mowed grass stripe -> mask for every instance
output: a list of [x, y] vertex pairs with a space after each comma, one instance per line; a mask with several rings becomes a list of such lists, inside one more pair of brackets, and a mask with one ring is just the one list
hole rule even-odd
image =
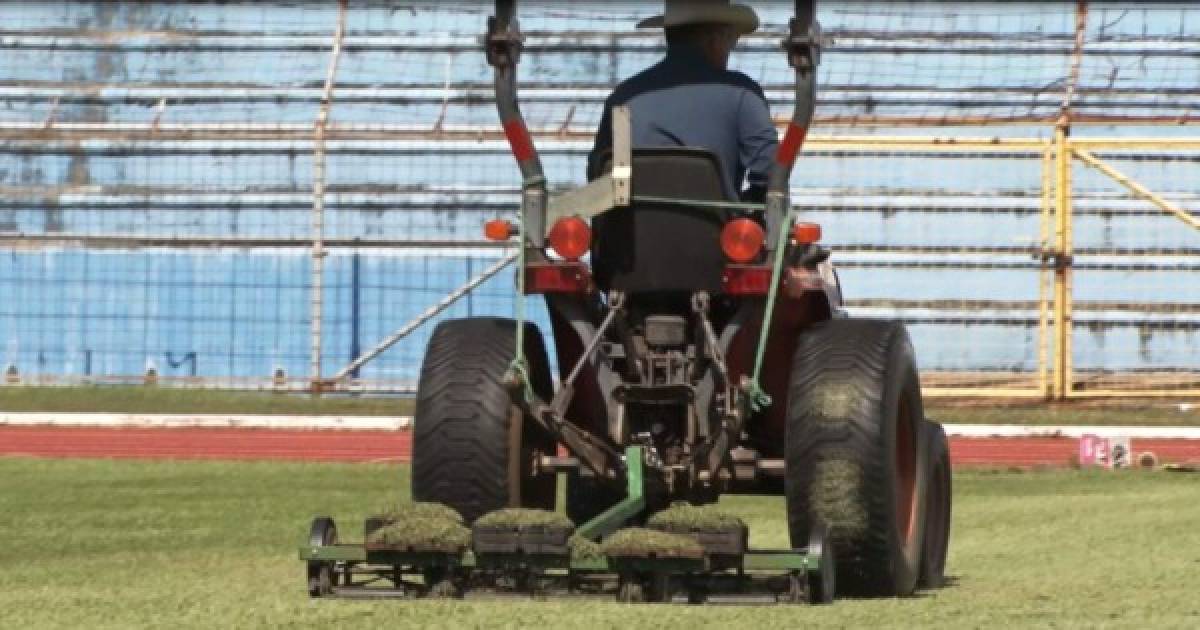
[[[1198, 627], [1200, 606], [1193, 583], [1200, 572], [1200, 475], [1064, 471], [1029, 473], [964, 472], [955, 476], [955, 521], [948, 569], [955, 582], [950, 588], [902, 600], [841, 600], [830, 607], [630, 607], [607, 602], [528, 601], [416, 602], [311, 601], [307, 597], [296, 551], [314, 514], [335, 515], [344, 537], [360, 538], [362, 518], [379, 507], [408, 499], [406, 466], [278, 463], [131, 462], [0, 458], [0, 530], [5, 536], [0, 555], [0, 605], [7, 627], [257, 627], [262, 626], [383, 627], [759, 627], [898, 627], [1123, 626]], [[755, 546], [778, 546], [787, 543], [781, 498], [730, 497], [721, 504], [749, 522]]]

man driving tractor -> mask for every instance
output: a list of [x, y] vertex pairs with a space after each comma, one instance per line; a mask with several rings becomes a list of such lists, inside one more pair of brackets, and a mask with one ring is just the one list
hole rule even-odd
[[728, 199], [761, 202], [765, 199], [768, 173], [779, 142], [761, 86], [747, 75], [727, 69], [730, 54], [741, 36], [755, 32], [760, 22], [753, 8], [723, 0], [667, 0], [665, 13], [639, 22], [638, 28], [664, 28], [668, 53], [662, 61], [619, 84], [604, 104], [603, 114], [588, 164], [589, 179], [601, 175], [612, 148], [611, 109], [617, 106], [629, 106], [632, 114], [632, 143], [635, 148], [670, 147], [699, 147], [708, 149], [718, 156], [723, 176], [722, 186]]

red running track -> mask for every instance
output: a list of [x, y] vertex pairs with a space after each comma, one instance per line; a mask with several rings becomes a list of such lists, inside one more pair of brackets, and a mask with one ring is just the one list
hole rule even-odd
[[367, 431], [183, 428], [100, 428], [80, 427], [10, 426], [0, 428], [0, 454], [46, 457], [253, 460], [296, 460], [362, 462], [371, 461], [407, 461], [411, 455], [411, 433], [407, 431]]
[[[407, 431], [363, 431], [196, 428], [169, 429], [2, 426], [0, 430], [0, 454], [45, 457], [169, 459], [284, 460], [364, 462], [375, 461], [407, 461], [411, 455], [411, 433]], [[1064, 466], [1070, 464], [1077, 451], [1077, 440], [1069, 438], [974, 438], [952, 437], [950, 443], [952, 460], [956, 466], [996, 466], [1011, 467]], [[1152, 451], [1164, 462], [1200, 460], [1200, 440], [1161, 440], [1137, 439], [1133, 441], [1134, 452]]]
[[[1033, 437], [1011, 438], [984, 438], [950, 437], [951, 461], [956, 466], [978, 466], [987, 467], [1002, 466], [1015, 467], [1068, 466], [1078, 458], [1078, 438]], [[1148, 451], [1155, 454], [1161, 463], [1180, 462], [1200, 459], [1200, 440], [1144, 439], [1131, 439], [1131, 447], [1136, 455]]]

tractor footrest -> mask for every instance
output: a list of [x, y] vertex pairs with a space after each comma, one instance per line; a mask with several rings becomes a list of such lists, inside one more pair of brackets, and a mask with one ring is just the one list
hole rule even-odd
[[514, 554], [567, 556], [570, 552], [569, 540], [574, 531], [572, 527], [538, 525], [534, 526], [476, 526], [472, 530], [473, 548], [477, 554]]

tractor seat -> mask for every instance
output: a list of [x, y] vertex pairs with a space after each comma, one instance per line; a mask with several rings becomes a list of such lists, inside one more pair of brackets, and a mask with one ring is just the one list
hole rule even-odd
[[[720, 201], [738, 201], [739, 197], [727, 184], [719, 157], [709, 149], [698, 147], [660, 147], [633, 149], [634, 194], [651, 196]], [[599, 171], [589, 171], [588, 176], [589, 181], [611, 172], [611, 149], [609, 155], [603, 163]]]
[[[676, 294], [683, 298], [701, 290], [715, 294], [721, 291], [721, 275], [725, 262], [720, 246], [720, 232], [729, 215], [728, 211], [700, 206], [635, 201], [632, 205], [611, 210], [593, 219], [592, 264], [597, 285], [603, 290], [617, 289], [628, 293]], [[727, 188], [719, 160], [716, 155], [707, 149], [687, 147], [637, 149], [633, 151], [632, 195], [675, 199], [726, 202], [737, 198]]]

